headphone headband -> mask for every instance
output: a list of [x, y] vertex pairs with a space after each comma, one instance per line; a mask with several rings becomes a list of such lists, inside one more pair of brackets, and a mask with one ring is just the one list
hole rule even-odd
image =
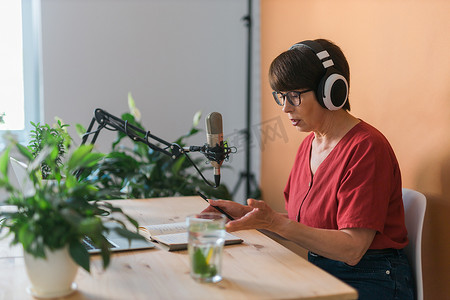
[[312, 51], [313, 51], [316, 56], [322, 64], [325, 70], [326, 69], [330, 67], [335, 65], [330, 55], [327, 50], [326, 50], [317, 42], [309, 40], [307, 40], [302, 42], [295, 44], [288, 49], [291, 50], [301, 47], [305, 47], [308, 48]]

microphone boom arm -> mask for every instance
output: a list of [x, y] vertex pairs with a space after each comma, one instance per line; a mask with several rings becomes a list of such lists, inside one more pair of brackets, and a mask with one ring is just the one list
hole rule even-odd
[[[220, 183], [216, 179], [216, 185], [209, 183], [207, 179], [203, 176], [201, 172], [187, 154], [187, 152], [200, 152], [206, 156], [209, 161], [222, 161], [228, 158], [228, 154], [232, 153], [232, 148], [219, 149], [221, 147], [210, 147], [206, 144], [203, 146], [192, 146], [184, 148], [175, 143], [170, 143], [158, 137], [143, 129], [128, 123], [129, 122], [113, 115], [98, 107], [94, 112], [94, 116], [91, 121], [86, 133], [82, 136], [82, 144], [86, 143], [90, 135], [94, 134], [90, 144], [94, 144], [100, 132], [104, 128], [113, 131], [119, 131], [125, 134], [134, 141], [143, 143], [153, 150], [157, 151], [169, 156], [173, 159], [175, 159], [184, 154], [200, 175], [206, 184], [217, 189]], [[162, 148], [150, 142], [150, 139], [154, 140], [168, 147]], [[97, 129], [92, 132], [95, 122], [99, 123]], [[81, 174], [82, 170], [79, 169], [78, 176]]]
[[[182, 153], [181, 147], [176, 144], [170, 143], [150, 133], [150, 131], [146, 131], [123, 120], [101, 109], [97, 108], [94, 112], [94, 116], [86, 132], [82, 138], [82, 144], [86, 143], [89, 135], [94, 134], [91, 144], [94, 144], [101, 129], [105, 128], [112, 131], [119, 131], [125, 134], [134, 141], [143, 143], [153, 150], [160, 152], [172, 157], [174, 159], [180, 156]], [[172, 151], [170, 152], [150, 142], [149, 138], [167, 146]], [[96, 130], [92, 132], [92, 128], [96, 121], [99, 124]]]

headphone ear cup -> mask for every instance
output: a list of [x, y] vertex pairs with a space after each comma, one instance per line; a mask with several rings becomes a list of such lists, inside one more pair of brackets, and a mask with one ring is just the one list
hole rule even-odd
[[329, 110], [337, 110], [343, 107], [347, 100], [348, 96], [348, 85], [347, 81], [344, 76], [340, 74], [333, 68], [329, 68], [326, 73], [322, 78], [318, 86], [318, 89], [316, 93], [319, 104], [323, 107]]

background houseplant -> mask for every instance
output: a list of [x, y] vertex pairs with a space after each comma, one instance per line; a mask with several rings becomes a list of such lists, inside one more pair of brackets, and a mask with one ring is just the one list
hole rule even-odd
[[[222, 184], [217, 188], [212, 188], [205, 183], [185, 156], [181, 156], [175, 159], [151, 149], [145, 144], [136, 142], [130, 147], [124, 145], [122, 141], [129, 138], [123, 133], [118, 131], [116, 140], [112, 144], [112, 151], [94, 168], [89, 171], [94, 175], [87, 177], [100, 189], [107, 189], [115, 192], [108, 195], [108, 199], [119, 198], [142, 198], [195, 195], [198, 189], [210, 198], [232, 199], [227, 186]], [[130, 93], [128, 99], [130, 113], [123, 113], [121, 118], [131, 124], [145, 130], [139, 120], [140, 114]], [[194, 115], [192, 127], [188, 133], [179, 138], [174, 142], [183, 147], [186, 143], [186, 140], [199, 132], [197, 126], [202, 114], [199, 112]], [[210, 167], [209, 163], [205, 165], [206, 158], [192, 158], [201, 171]], [[87, 131], [81, 126], [77, 125], [78, 134], [83, 134]]]
[[[90, 257], [82, 242], [83, 237], [87, 236], [100, 248], [104, 269], [108, 266], [110, 259], [110, 253], [105, 235], [111, 230], [105, 225], [107, 221], [117, 222], [119, 226], [113, 229], [119, 234], [130, 239], [143, 239], [137, 232], [138, 225], [136, 221], [111, 204], [100, 201], [108, 191], [104, 190], [100, 191], [91, 182], [77, 179], [73, 173], [80, 168], [90, 168], [96, 165], [105, 155], [92, 152], [92, 146], [81, 146], [71, 153], [67, 153], [65, 157], [65, 163], [57, 166], [56, 158], [59, 152], [59, 140], [52, 135], [47, 135], [42, 141], [43, 148], [35, 158], [30, 150], [13, 140], [0, 157], [0, 187], [8, 192], [7, 204], [17, 207], [17, 211], [9, 212], [0, 211], [0, 233], [2, 237], [12, 235], [12, 244], [22, 244], [24, 252], [38, 258], [46, 257], [47, 249], [51, 251], [67, 247], [73, 260], [86, 270], [90, 271]], [[21, 154], [28, 165], [28, 179], [32, 184], [34, 191], [23, 191], [13, 186], [8, 177], [8, 164], [10, 152], [13, 148]], [[55, 173], [55, 180], [51, 181], [42, 180], [41, 169], [42, 163], [46, 163], [51, 169], [59, 168], [59, 172]], [[134, 229], [130, 231], [125, 227], [126, 223], [131, 224]]]
[[34, 128], [30, 135], [31, 139], [28, 146], [34, 158], [36, 158], [46, 146], [45, 141], [50, 140], [56, 144], [58, 151], [54, 160], [54, 170], [47, 164], [45, 160], [41, 162], [41, 174], [43, 179], [56, 179], [55, 174], [59, 173], [59, 169], [62, 163], [62, 160], [64, 155], [70, 146], [71, 138], [65, 129], [70, 125], [61, 123], [61, 120], [58, 120], [54, 127], [47, 124], [43, 124], [30, 122]]

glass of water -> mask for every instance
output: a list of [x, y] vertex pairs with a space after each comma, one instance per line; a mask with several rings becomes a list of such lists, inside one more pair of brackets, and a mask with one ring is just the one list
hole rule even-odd
[[219, 282], [222, 278], [222, 257], [224, 241], [226, 217], [222, 214], [218, 213], [202, 213], [188, 216], [186, 220], [188, 228], [188, 249], [191, 269], [190, 270], [191, 277], [197, 281], [202, 282]]

